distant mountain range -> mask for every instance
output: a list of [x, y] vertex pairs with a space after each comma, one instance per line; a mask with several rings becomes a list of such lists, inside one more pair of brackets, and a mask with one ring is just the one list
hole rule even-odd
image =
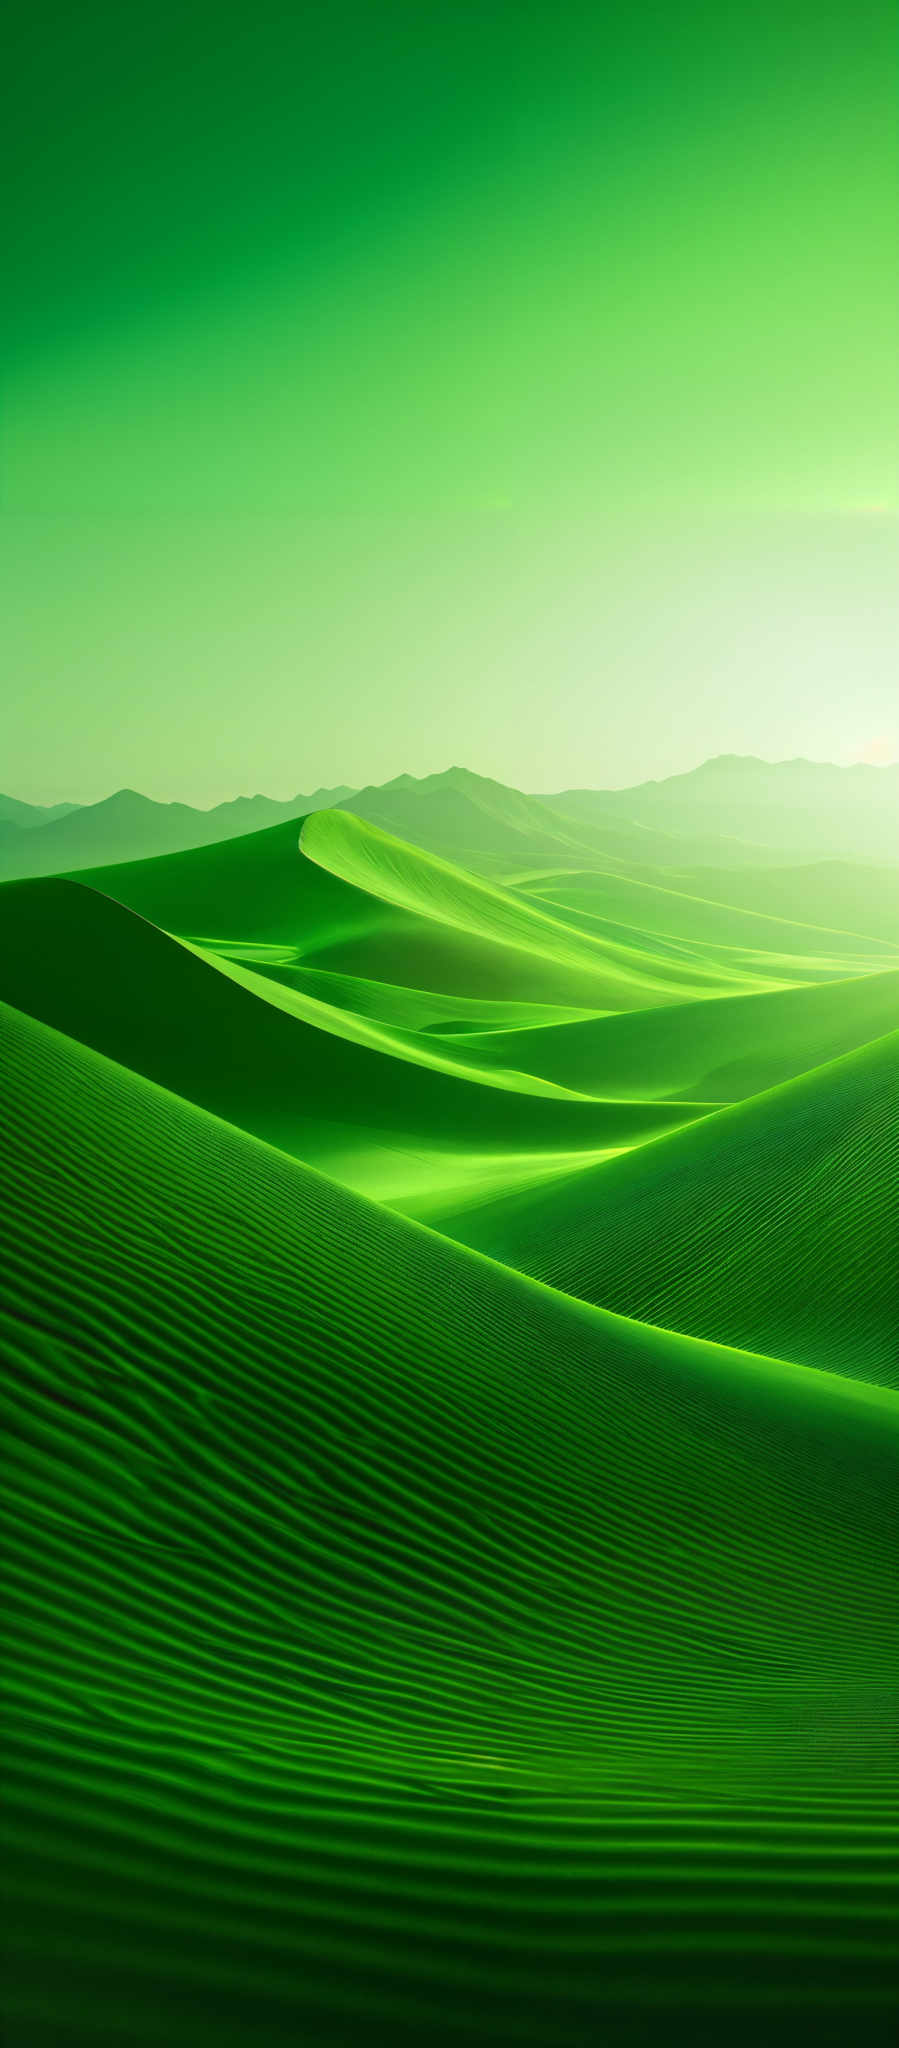
[[332, 805], [353, 794], [348, 786], [343, 785], [280, 802], [262, 795], [238, 798], [204, 811], [180, 803], [161, 804], [126, 788], [95, 804], [83, 806], [63, 804], [45, 809], [0, 796], [0, 878], [5, 879], [74, 871], [101, 864], [142, 859], [240, 837]]
[[94, 805], [38, 807], [0, 796], [0, 879], [58, 873], [170, 853], [238, 837], [323, 809], [341, 806], [393, 835], [482, 873], [514, 878], [549, 869], [662, 870], [675, 875], [706, 866], [721, 869], [823, 860], [899, 863], [899, 767], [839, 766], [797, 760], [772, 764], [759, 759], [724, 755], [684, 774], [622, 790], [573, 789], [549, 795], [527, 794], [459, 767], [422, 778], [405, 775], [355, 791], [345, 785], [279, 802], [261, 795], [233, 800], [205, 812], [180, 803], [160, 804], [132, 790], [122, 790]]
[[35, 806], [7, 796], [0, 796], [0, 830], [8, 824], [25, 830], [46, 825], [79, 809], [79, 805], [72, 803], [62, 803], [51, 806]]
[[570, 791], [547, 800], [567, 815], [587, 820], [600, 805], [603, 816], [614, 815], [675, 835], [705, 833], [779, 847], [794, 857], [899, 861], [899, 762], [885, 766], [820, 764], [799, 758], [773, 764], [752, 756], [721, 755], [684, 774], [622, 790], [604, 792]]

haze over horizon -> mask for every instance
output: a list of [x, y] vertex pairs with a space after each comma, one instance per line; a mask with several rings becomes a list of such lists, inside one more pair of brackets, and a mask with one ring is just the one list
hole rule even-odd
[[[179, 804], [203, 811], [264, 797], [280, 803], [290, 802], [298, 795], [319, 796], [340, 791], [347, 802], [351, 794], [369, 788], [379, 788], [409, 778], [414, 782], [427, 782], [462, 773], [512, 789], [516, 788], [509, 777], [502, 774], [491, 775], [462, 761], [418, 774], [408, 768], [395, 769], [378, 783], [370, 776], [363, 776], [358, 783], [315, 783], [308, 777], [281, 778], [281, 786], [262, 790], [239, 787], [205, 802], [187, 795], [174, 796], [126, 783], [113, 783], [95, 796], [23, 796], [21, 791], [5, 787], [0, 796], [40, 808], [52, 809], [56, 804], [88, 807], [118, 797], [147, 797], [155, 804]], [[858, 768], [899, 768], [899, 752], [893, 753], [891, 742], [885, 738], [877, 740], [863, 753], [848, 761], [817, 761], [801, 754], [778, 759], [755, 755], [739, 755], [729, 752], [695, 761], [666, 775], [639, 776], [634, 783], [613, 782], [590, 784], [583, 780], [570, 782], [565, 788], [627, 791], [650, 782], [665, 781], [731, 762], [764, 767]], [[526, 793], [548, 797], [562, 790], [528, 782]]]
[[22, 163], [4, 338], [7, 706], [0, 783], [27, 801], [95, 800], [119, 785], [206, 806], [246, 791], [385, 780], [400, 763], [421, 776], [459, 760], [518, 787], [627, 786], [720, 753], [849, 760], [899, 752], [895, 196], [899, 158], [892, 3], [864, 0], [852, 12], [781, 0], [735, 11], [699, 4], [639, 10], [400, 4], [289, 13], [201, 4], [188, 13], [164, 4], [149, 21], [104, 4], [18, 20], [11, 139]]

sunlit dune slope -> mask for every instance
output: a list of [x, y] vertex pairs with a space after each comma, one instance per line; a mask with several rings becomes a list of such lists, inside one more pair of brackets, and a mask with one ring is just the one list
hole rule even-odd
[[458, 1054], [466, 1047], [496, 1061], [588, 1093], [677, 1097], [705, 1102], [734, 1102], [794, 1078], [899, 1026], [899, 969], [824, 984], [598, 1018], [574, 1019], [555, 1025], [459, 1034], [453, 1041]]
[[[555, 1004], [601, 1010], [675, 1001], [691, 993], [752, 984], [744, 977], [689, 959], [674, 965], [645, 960], [638, 948], [622, 948], [587, 936], [502, 889], [391, 839], [346, 813], [333, 812], [307, 819], [299, 848], [296, 823], [209, 847], [142, 862], [86, 871], [78, 878], [180, 936], [291, 946], [301, 966], [464, 996]], [[326, 814], [335, 821], [327, 835], [317, 829]]]
[[[302, 826], [301, 847], [307, 859], [392, 907], [425, 916], [445, 928], [465, 932], [525, 954], [541, 978], [553, 963], [557, 974], [590, 976], [597, 1008], [624, 1010], [677, 1000], [688, 995], [730, 991], [759, 984], [758, 978], [725, 960], [713, 960], [686, 945], [676, 949], [647, 948], [638, 932], [622, 939], [613, 934], [588, 932], [516, 892], [469, 874], [434, 855], [392, 837], [342, 810], [311, 815]], [[763, 986], [783, 981], [783, 974], [769, 970]]]
[[382, 1192], [433, 1181], [458, 1185], [473, 1154], [481, 1163], [477, 1177], [500, 1178], [524, 1154], [521, 1170], [532, 1177], [548, 1166], [640, 1141], [702, 1112], [694, 1105], [582, 1098], [543, 1080], [505, 1072], [448, 1038], [390, 1028], [259, 976], [236, 963], [205, 958], [121, 905], [76, 881], [61, 879], [8, 884], [0, 890], [0, 996], [217, 1114], [371, 1192]]
[[625, 1156], [554, 1182], [550, 1192], [535, 1190], [464, 1209], [431, 1211], [431, 1220], [450, 1233], [571, 1293], [649, 1322], [877, 1381], [899, 1385], [899, 1339], [896, 1310], [899, 1263], [899, 1030], [851, 1053]]
[[518, 885], [525, 898], [575, 922], [584, 930], [613, 937], [635, 929], [704, 947], [710, 954], [751, 970], [752, 962], [782, 958], [793, 963], [794, 979], [817, 978], [889, 964], [899, 952], [899, 878], [894, 871], [819, 865], [784, 873], [759, 869], [678, 875], [646, 870], [642, 876], [571, 871], [527, 878]]
[[17, 1859], [6, 2001], [14, 2038], [86, 2048], [100, 2037], [148, 2043], [494, 2042], [794, 2040], [796, 2004], [818, 2040], [886, 2039], [895, 1987], [897, 1767], [891, 1708], [899, 1669], [894, 1550], [899, 1411], [894, 1396], [829, 1374], [747, 1357], [632, 1325], [560, 1297], [390, 1215], [88, 1049], [2, 1008], [7, 1527], [5, 1828]]

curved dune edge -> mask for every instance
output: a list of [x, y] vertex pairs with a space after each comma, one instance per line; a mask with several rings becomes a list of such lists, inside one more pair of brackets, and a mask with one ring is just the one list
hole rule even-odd
[[670, 951], [649, 949], [641, 934], [594, 936], [527, 897], [470, 873], [439, 857], [397, 839], [346, 810], [315, 813], [303, 821], [298, 842], [304, 856], [340, 880], [404, 912], [417, 914], [470, 935], [528, 955], [532, 962], [552, 963], [558, 972], [585, 977], [585, 986], [595, 982], [597, 1005], [614, 1011], [674, 1002], [690, 994], [726, 994], [738, 989], [783, 986], [782, 977], [760, 976], [711, 957], [685, 943]]
[[590, 1162], [704, 1113], [704, 1105], [600, 1099], [477, 1062], [478, 1055], [456, 1057], [454, 1035], [399, 1030], [289, 986], [160, 929], [146, 917], [79, 881], [54, 879], [8, 885], [0, 891], [0, 997], [233, 1123], [372, 1195], [385, 1198], [467, 1182], [493, 1188]]
[[557, 1178], [549, 1185], [450, 1208], [435, 1201], [428, 1216], [436, 1227], [563, 1290], [644, 1322], [892, 1385], [899, 1385], [894, 1286], [899, 1257], [895, 1192], [899, 1167], [899, 1031], [894, 1031], [784, 1084], [722, 1110], [599, 1167]]
[[[20, 1869], [10, 2010], [32, 2039], [228, 2040], [467, 2039], [576, 2043], [600, 2022], [606, 2039], [668, 2036], [790, 2039], [797, 2007], [827, 2028], [884, 2027], [895, 1990], [897, 1763], [889, 1704], [899, 1673], [894, 1573], [897, 1403], [877, 1390], [649, 1331], [562, 1299], [379, 1209], [102, 1056], [3, 1006], [7, 1233], [9, 1587], [8, 1820]], [[55, 1972], [38, 1966], [52, 1925]]]

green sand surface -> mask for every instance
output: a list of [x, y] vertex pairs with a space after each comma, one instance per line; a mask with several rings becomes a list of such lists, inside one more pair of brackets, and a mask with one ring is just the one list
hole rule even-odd
[[802, 1077], [704, 1118], [698, 1125], [593, 1168], [563, 1175], [548, 1189], [508, 1193], [472, 1206], [470, 1213], [432, 1205], [429, 1214], [439, 1228], [570, 1293], [649, 1322], [899, 1386], [899, 1325], [896, 1310], [899, 1263], [899, 1034], [897, 1030]]
[[[899, 1401], [895, 1317], [899, 963], [888, 932], [780, 915], [767, 894], [738, 904], [596, 865], [501, 880], [337, 810], [208, 847], [0, 888], [4, 1394], [6, 2026], [18, 2048], [129, 2043], [519, 2042], [523, 2045], [890, 2040], [899, 1980], [899, 1598]], [[742, 867], [740, 892], [774, 869]]]

